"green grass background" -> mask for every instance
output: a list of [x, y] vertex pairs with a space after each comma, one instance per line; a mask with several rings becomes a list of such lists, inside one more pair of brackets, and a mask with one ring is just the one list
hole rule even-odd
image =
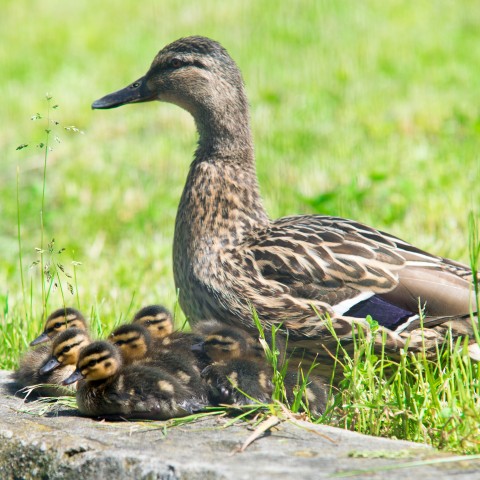
[[[173, 308], [176, 296], [172, 278], [171, 253], [175, 212], [197, 139], [193, 122], [187, 113], [172, 105], [152, 103], [107, 111], [91, 111], [90, 102], [143, 76], [158, 49], [183, 35], [202, 34], [222, 42], [242, 70], [249, 95], [261, 191], [271, 217], [302, 213], [319, 213], [346, 216], [389, 231], [429, 251], [468, 262], [468, 212], [479, 213], [480, 185], [480, 41], [480, 7], [470, 0], [408, 1], [221, 1], [79, 1], [45, 0], [38, 2], [3, 0], [0, 21], [0, 85], [2, 100], [0, 117], [0, 321], [4, 334], [0, 338], [0, 367], [11, 368], [29, 339], [39, 331], [42, 311], [40, 269], [28, 267], [38, 258], [43, 171], [43, 154], [35, 145], [44, 140], [45, 122], [29, 120], [34, 113], [46, 114], [45, 93], [50, 93], [59, 107], [51, 116], [61, 124], [55, 130], [62, 143], [53, 142], [48, 159], [44, 221], [46, 242], [53, 238], [65, 251], [57, 258], [73, 274], [72, 260], [83, 263], [77, 269], [78, 298], [65, 292], [66, 302], [99, 319], [100, 330], [130, 316], [133, 310], [156, 301]], [[17, 170], [26, 294], [24, 304], [20, 279], [17, 231]], [[50, 310], [63, 305], [59, 289], [48, 296]], [[61, 128], [75, 124], [84, 134], [72, 134]], [[17, 152], [16, 146], [26, 143], [29, 147]]]

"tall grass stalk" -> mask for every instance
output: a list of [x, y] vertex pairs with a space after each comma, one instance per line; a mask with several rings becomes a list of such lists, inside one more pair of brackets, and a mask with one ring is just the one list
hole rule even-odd
[[42, 321], [46, 321], [47, 311], [47, 296], [45, 288], [45, 274], [44, 251], [44, 222], [45, 200], [47, 172], [48, 157], [50, 149], [50, 136], [51, 132], [50, 117], [51, 103], [52, 97], [48, 93], [45, 98], [47, 102], [47, 110], [45, 134], [45, 140], [42, 146], [44, 154], [43, 159], [43, 178], [42, 191], [40, 215], [40, 265], [42, 282], [41, 280], [42, 302]]
[[17, 218], [17, 233], [18, 251], [18, 255], [20, 275], [21, 286], [23, 303], [24, 311], [24, 315], [27, 315], [27, 301], [25, 287], [25, 283], [23, 265], [22, 245], [21, 224], [21, 215], [19, 185], [19, 168], [17, 165], [16, 180], [16, 196]]
[[[468, 221], [469, 229], [469, 252], [471, 271], [472, 269], [474, 295], [475, 295], [477, 318], [480, 311], [480, 297], [479, 274], [480, 252], [480, 240], [478, 224], [474, 214], [470, 212]], [[480, 316], [477, 320], [480, 321]]]

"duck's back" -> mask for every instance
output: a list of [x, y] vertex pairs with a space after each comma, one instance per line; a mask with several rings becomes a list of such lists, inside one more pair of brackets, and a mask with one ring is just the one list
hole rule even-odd
[[164, 419], [175, 417], [184, 416], [203, 406], [189, 389], [183, 386], [167, 373], [153, 367], [132, 365], [126, 367], [112, 380], [104, 383], [82, 382], [77, 393], [77, 403], [80, 411], [85, 415], [102, 417], [117, 416], [128, 418], [141, 418]]

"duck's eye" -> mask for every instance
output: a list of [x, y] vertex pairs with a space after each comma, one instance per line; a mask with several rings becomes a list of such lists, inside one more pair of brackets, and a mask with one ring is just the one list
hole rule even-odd
[[183, 64], [183, 62], [178, 58], [174, 58], [170, 61], [170, 65], [174, 68], [178, 68], [182, 66]]
[[63, 354], [69, 352], [71, 348], [71, 346], [65, 346], [62, 350], [62, 352]]
[[140, 82], [133, 82], [135, 83], [131, 84], [130, 88], [135, 89], [139, 87], [140, 87]]
[[58, 322], [54, 324], [54, 328], [56, 329], [59, 329], [61, 326], [62, 328], [63, 322]]
[[87, 367], [92, 367], [96, 365], [97, 361], [95, 360], [90, 360], [92, 361], [88, 362]]

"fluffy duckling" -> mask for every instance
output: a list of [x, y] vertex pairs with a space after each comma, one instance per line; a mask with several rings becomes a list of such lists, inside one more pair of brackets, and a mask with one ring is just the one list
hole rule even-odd
[[83, 330], [88, 330], [87, 322], [82, 313], [75, 309], [70, 307], [58, 309], [51, 313], [47, 319], [45, 324], [44, 331], [35, 339], [30, 344], [31, 347], [48, 341], [51, 339], [57, 334], [69, 328], [79, 328]]
[[119, 351], [111, 342], [98, 341], [92, 343], [82, 350], [79, 357], [76, 370], [65, 380], [63, 384], [71, 384], [83, 378], [85, 381], [80, 382], [76, 395], [78, 407], [81, 413], [88, 416], [100, 417], [165, 419], [187, 415], [204, 406], [193, 393], [169, 374], [157, 368], [137, 365], [122, 366], [122, 358]]
[[[187, 352], [191, 352], [191, 346], [203, 341], [203, 336], [201, 332], [186, 332], [178, 330], [174, 330], [173, 318], [171, 313], [167, 308], [162, 305], [149, 305], [139, 310], [133, 318], [132, 323], [139, 324], [145, 327], [149, 332], [153, 341], [162, 347], [170, 347]], [[196, 363], [200, 370], [204, 368], [208, 365], [209, 361], [207, 357], [199, 352], [195, 352]]]
[[252, 349], [249, 343], [248, 334], [234, 327], [224, 327], [209, 334], [202, 343], [193, 347], [204, 351], [213, 362], [202, 371], [202, 376], [208, 387], [209, 400], [214, 404], [236, 404], [243, 405], [253, 403], [257, 400], [266, 403], [270, 402], [273, 386], [271, 381], [272, 371], [256, 354]]
[[[307, 381], [302, 396], [303, 403], [313, 417], [317, 417], [322, 415], [325, 411], [328, 398], [328, 385], [322, 377], [309, 373]], [[285, 375], [284, 380], [284, 384], [287, 400], [291, 406], [295, 399], [295, 392], [301, 387], [304, 382], [304, 377], [302, 371], [292, 370], [288, 370]]]
[[86, 331], [78, 328], [69, 328], [56, 336], [53, 340], [52, 345], [51, 354], [44, 364], [39, 370], [39, 374], [43, 375], [50, 372], [55, 373], [60, 380], [55, 383], [60, 383], [71, 375], [75, 371], [80, 352], [84, 348], [91, 343], [90, 337]]
[[145, 365], [153, 367], [160, 367], [185, 385], [193, 391], [205, 396], [205, 386], [200, 377], [200, 370], [196, 365], [195, 358], [191, 351], [175, 346], [168, 348], [154, 341], [151, 336], [148, 329], [140, 324], [133, 323], [123, 325], [114, 330], [110, 335], [108, 340], [117, 346], [120, 352], [125, 365]]
[[62, 385], [62, 381], [70, 375], [75, 370], [75, 366], [79, 351], [81, 348], [89, 343], [88, 334], [83, 330], [76, 328], [69, 328], [55, 337], [52, 344], [43, 345], [34, 350], [29, 351], [22, 359], [19, 368], [13, 375], [14, 380], [22, 386], [43, 385], [35, 389], [36, 394], [42, 396], [57, 396], [74, 394], [74, 389], [67, 388]]
[[[77, 328], [83, 331], [87, 331], [87, 323], [84, 317], [78, 310], [69, 307], [57, 309], [48, 316], [43, 333], [29, 344], [37, 347], [26, 352], [20, 360], [19, 367], [12, 375], [12, 379], [22, 388], [35, 385], [44, 384], [60, 384], [63, 378], [56, 373], [52, 373], [44, 372], [42, 375], [39, 371], [49, 359], [52, 353], [52, 344], [42, 344], [47, 342], [63, 331], [70, 328]], [[52, 387], [46, 386], [35, 389], [35, 394], [46, 396], [56, 396], [68, 393], [64, 387]]]
[[[273, 372], [265, 363], [261, 345], [252, 338], [246, 331], [233, 327], [223, 327], [209, 334], [201, 346], [214, 363], [201, 372], [209, 388], [210, 400], [214, 403], [236, 403], [243, 404], [252, 402], [251, 398], [264, 402], [270, 402], [273, 386], [271, 380]], [[327, 385], [323, 378], [314, 374], [310, 374], [302, 396], [303, 402], [313, 416], [320, 416], [325, 410], [327, 399]], [[288, 370], [285, 375], [284, 380], [285, 391], [288, 402], [292, 404], [295, 398], [295, 392], [303, 382], [303, 375], [300, 371]], [[280, 339], [275, 338], [275, 348], [280, 349], [280, 358], [285, 347]], [[272, 348], [273, 339], [270, 334], [266, 340]]]
[[162, 339], [172, 334], [174, 329], [173, 326], [173, 318], [171, 313], [167, 308], [162, 305], [148, 305], [148, 306], [141, 308], [134, 316], [132, 323], [137, 323], [147, 328], [152, 337], [156, 339]]

